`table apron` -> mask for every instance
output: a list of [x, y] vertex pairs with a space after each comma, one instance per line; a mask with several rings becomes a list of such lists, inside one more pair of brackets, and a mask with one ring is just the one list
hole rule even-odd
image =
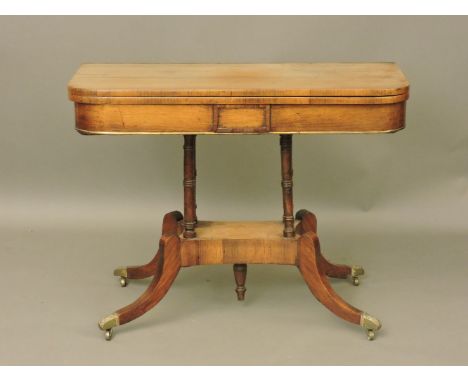
[[404, 127], [406, 102], [388, 104], [334, 104], [312, 105], [177, 105], [157, 104], [145, 105], [91, 104], [75, 103], [76, 129], [83, 134], [259, 134], [272, 133], [276, 134], [289, 133], [363, 133], [394, 132]]

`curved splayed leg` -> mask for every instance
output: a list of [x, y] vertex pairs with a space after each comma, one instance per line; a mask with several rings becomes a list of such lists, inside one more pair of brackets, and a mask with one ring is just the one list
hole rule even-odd
[[[123, 287], [128, 286], [128, 279], [142, 279], [154, 276], [158, 269], [158, 265], [161, 259], [160, 251], [158, 251], [151, 261], [146, 264], [138, 266], [128, 266], [116, 268], [113, 273], [116, 276], [120, 277], [120, 285]], [[183, 219], [182, 214], [178, 211], [175, 211], [168, 213], [164, 216], [163, 220], [162, 235], [176, 235], [180, 233], [181, 227], [180, 223]]]
[[[352, 282], [355, 286], [359, 285], [359, 277], [364, 274], [364, 269], [360, 266], [355, 265], [351, 266], [340, 264], [334, 264], [330, 262], [324, 257], [322, 253], [318, 253], [317, 256], [323, 270], [328, 277], [344, 279], [351, 277]], [[317, 219], [315, 215], [307, 210], [303, 209], [296, 212], [296, 218], [301, 222], [297, 225], [296, 230], [298, 234], [304, 234], [308, 232], [317, 233]]]
[[347, 321], [361, 326], [367, 331], [369, 339], [373, 339], [376, 331], [380, 329], [381, 323], [375, 318], [349, 304], [344, 300], [334, 291], [329, 283], [321, 258], [319, 241], [317, 235], [311, 231], [304, 234], [299, 240], [298, 267], [304, 279], [312, 293], [319, 301], [333, 313], [339, 317]]
[[166, 294], [176, 277], [181, 267], [180, 250], [180, 241], [177, 235], [173, 235], [169, 236], [163, 235], [160, 241], [160, 247], [159, 251], [161, 260], [157, 264], [155, 274], [152, 281], [144, 293], [134, 302], [106, 317], [99, 322], [99, 327], [106, 332], [106, 339], [110, 339], [114, 327], [127, 323], [139, 317], [155, 306]]

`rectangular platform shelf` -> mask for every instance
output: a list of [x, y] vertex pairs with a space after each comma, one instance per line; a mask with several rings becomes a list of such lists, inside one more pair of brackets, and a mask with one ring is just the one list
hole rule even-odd
[[282, 221], [199, 221], [196, 228], [197, 238], [187, 239], [180, 235], [181, 245], [182, 266], [209, 264], [233, 264], [237, 263], [280, 264], [296, 264], [298, 235], [292, 238], [283, 238], [283, 231], [284, 227]]

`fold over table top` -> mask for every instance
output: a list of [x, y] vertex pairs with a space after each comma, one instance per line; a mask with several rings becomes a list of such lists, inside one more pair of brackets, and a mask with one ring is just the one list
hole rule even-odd
[[242, 134], [289, 133], [376, 132], [392, 132], [404, 127], [405, 103], [409, 95], [409, 85], [404, 75], [395, 63], [284, 63], [280, 64], [83, 64], [68, 84], [69, 99], [75, 102], [77, 130], [86, 134], [211, 134], [234, 133]]

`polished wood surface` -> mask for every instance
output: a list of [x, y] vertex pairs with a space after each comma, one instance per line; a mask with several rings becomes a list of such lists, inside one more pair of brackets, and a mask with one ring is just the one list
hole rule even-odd
[[279, 64], [83, 64], [69, 83], [69, 97], [75, 103], [76, 129], [83, 134], [220, 134], [373, 133], [394, 132], [404, 127], [405, 103], [409, 96], [409, 83], [395, 63], [284, 63]]
[[403, 102], [409, 98], [409, 93], [406, 93], [393, 96], [357, 96], [343, 97], [337, 96], [305, 97], [300, 96], [280, 97], [247, 97], [217, 97], [213, 96], [207, 97], [166, 97], [162, 96], [156, 97], [116, 97], [94, 96], [80, 96], [77, 104], [93, 104], [100, 105], [104, 104], [121, 105], [178, 105], [182, 104], [191, 105], [273, 105], [313, 105], [330, 104], [328, 105], [343, 104], [359, 105], [366, 104], [389, 104]]
[[213, 111], [211, 106], [205, 105], [107, 105], [75, 104], [76, 127], [79, 132], [86, 134], [111, 134], [115, 133], [122, 134], [195, 134], [208, 133], [212, 131], [213, 123]]
[[[324, 256], [320, 250], [315, 252], [317, 260], [320, 264], [321, 269], [328, 277], [345, 279], [352, 274], [352, 267], [348, 265], [338, 264], [334, 264], [328, 261]], [[308, 232], [312, 233], [317, 234], [317, 220], [316, 216], [312, 213], [306, 210], [301, 210], [296, 213], [296, 218], [299, 222], [296, 226], [296, 234], [303, 235]]]
[[287, 264], [292, 265], [296, 264], [297, 250], [297, 242], [294, 238], [285, 240], [283, 236], [283, 222], [279, 221], [234, 221], [230, 222], [214, 221], [199, 221], [196, 228], [196, 239], [186, 239], [181, 234], [181, 262], [183, 267], [196, 265], [211, 264], [233, 264], [237, 263], [264, 264]]
[[[159, 277], [161, 269], [160, 266], [162, 258], [162, 254], [159, 248], [156, 254], [151, 261], [146, 264], [138, 266], [130, 266], [118, 268], [114, 274], [117, 275], [121, 275], [127, 279], [144, 279], [152, 276]], [[182, 220], [183, 215], [178, 210], [165, 215], [163, 219], [162, 236], [178, 235], [183, 232], [183, 228], [180, 223]]]
[[297, 105], [283, 106], [271, 106], [271, 131], [275, 133], [370, 133], [377, 133], [394, 132], [404, 127], [405, 115], [405, 103], [399, 103], [395, 104], [375, 105], [321, 105], [307, 106]]
[[153, 279], [147, 289], [139, 298], [129, 305], [114, 312], [119, 318], [119, 324], [122, 325], [133, 320], [146, 312], [156, 305], [166, 294], [176, 277], [180, 269], [179, 240], [176, 236], [162, 236], [160, 243], [161, 259], [158, 263], [158, 268], [155, 272]]
[[283, 234], [284, 237], [293, 237], [295, 233], [294, 228], [293, 196], [293, 186], [292, 151], [292, 135], [280, 135], [280, 142], [281, 164], [281, 172], [282, 178], [281, 182], [283, 197], [283, 221], [284, 225]]
[[346, 133], [385, 133], [398, 131], [404, 127], [405, 115], [405, 103], [379, 105], [311, 105], [307, 106], [293, 105], [272, 106], [268, 109], [264, 108], [254, 112], [250, 109], [242, 109], [235, 111], [226, 111], [226, 104], [219, 114], [219, 108], [215, 106], [193, 105], [98, 105], [75, 104], [76, 120], [76, 129], [83, 134], [197, 134], [201, 135], [218, 134], [260, 134], [271, 133], [275, 134]]
[[[145, 292], [132, 303], [118, 310], [112, 315], [116, 317], [116, 325], [122, 325], [131, 321], [142, 315], [153, 307], [165, 296], [176, 277], [181, 267], [180, 256], [179, 222], [183, 216], [179, 211], [175, 211], [165, 215], [163, 222], [163, 233], [159, 242], [159, 250], [153, 261], [155, 267], [151, 266], [153, 279], [147, 288]], [[146, 265], [141, 267], [141, 273], [132, 278], [143, 278], [151, 276], [148, 272], [149, 267]], [[136, 270], [140, 267], [128, 267]]]
[[[321, 251], [315, 215], [306, 210], [299, 210], [294, 217], [292, 153], [292, 134], [324, 133], [381, 133], [397, 131], [405, 126], [406, 101], [409, 96], [409, 83], [394, 63], [334, 63], [288, 64], [176, 64], [82, 65], [69, 84], [69, 97], [75, 104], [76, 129], [84, 134], [184, 134], [184, 214], [175, 211], [165, 215], [159, 249], [153, 259], [145, 265], [118, 268], [113, 273], [121, 278], [121, 285], [125, 286], [128, 279], [153, 278], [145, 292], [131, 304], [104, 318], [99, 324], [109, 340], [113, 327], [132, 321], [156, 305], [165, 295], [182, 267], [209, 264], [232, 264], [238, 300], [245, 299], [247, 264], [280, 264], [297, 266], [312, 294], [336, 316], [367, 329], [370, 340], [382, 324], [373, 317], [349, 304], [332, 289], [327, 277], [342, 278], [351, 277], [354, 285], [359, 285], [358, 276], [364, 274], [363, 267], [335, 264], [327, 260]], [[197, 134], [280, 134], [281, 184], [283, 196], [283, 219], [274, 221], [198, 221], [196, 207], [196, 138]]]
[[327, 279], [327, 275], [324, 270], [319, 259], [320, 247], [318, 236], [312, 232], [307, 232], [300, 238], [298, 251], [299, 255], [298, 260], [298, 267], [305, 281], [313, 295], [326, 307], [335, 314], [345, 320], [356, 324], [360, 324], [362, 311], [352, 306], [342, 299], [333, 289]]
[[196, 217], [196, 206], [195, 193], [196, 185], [195, 154], [195, 149], [196, 135], [184, 135], [184, 177], [183, 181], [184, 189], [184, 231], [183, 236], [186, 238], [192, 238], [196, 236], [195, 229], [195, 225], [197, 224]]
[[317, 223], [315, 215], [308, 211], [302, 210], [296, 214], [295, 228], [296, 236], [287, 239], [283, 235], [283, 224], [279, 221], [213, 222], [200, 221], [196, 238], [184, 238], [181, 229], [182, 215], [176, 211], [165, 215], [163, 231], [153, 273], [146, 276], [154, 276], [145, 292], [133, 303], [116, 311], [112, 316], [117, 316], [116, 325], [122, 325], [136, 319], [157, 304], [166, 294], [176, 277], [181, 267], [208, 264], [233, 264], [234, 275], [238, 300], [245, 299], [247, 264], [257, 263], [268, 264], [284, 264], [297, 266], [314, 296], [334, 314], [352, 323], [359, 324], [363, 312], [344, 301], [332, 288], [326, 277], [346, 278], [350, 273], [350, 267], [331, 263], [322, 256], [318, 237], [316, 233]]
[[388, 63], [284, 63], [262, 64], [83, 64], [68, 84], [70, 100], [77, 102], [82, 102], [81, 96], [112, 97], [149, 97], [153, 96], [186, 97], [216, 96], [233, 97], [238, 96], [242, 97], [263, 96], [271, 97], [328, 96], [353, 97], [370, 96], [374, 97], [407, 94], [409, 85], [405, 77], [396, 64]]
[[76, 128], [81, 134], [197, 134], [201, 135], [218, 134], [280, 134], [353, 133], [386, 133], [398, 131], [404, 127], [405, 115], [405, 103], [376, 105], [272, 105], [267, 108], [252, 109], [244, 108], [227, 110], [226, 105], [220, 106], [196, 105], [99, 105], [75, 104]]
[[270, 131], [270, 105], [215, 105], [213, 108], [213, 132], [218, 133], [265, 133]]

